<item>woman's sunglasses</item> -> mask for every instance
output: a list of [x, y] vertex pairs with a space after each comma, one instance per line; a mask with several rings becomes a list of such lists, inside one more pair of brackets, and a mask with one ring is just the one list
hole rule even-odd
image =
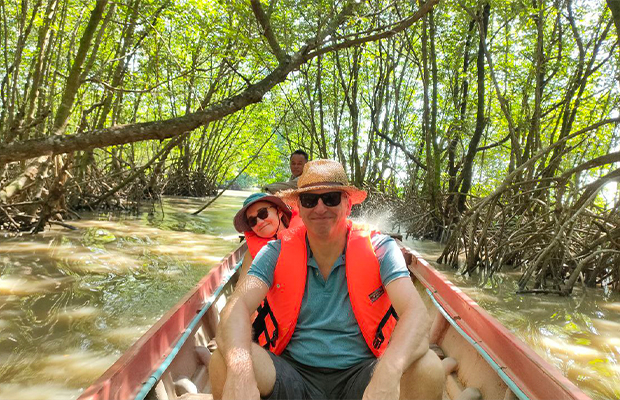
[[268, 209], [274, 207], [272, 206], [267, 206], [269, 207], [264, 207], [259, 209], [256, 216], [247, 217], [247, 220], [248, 224], [251, 228], [255, 226], [258, 223], [258, 219], [264, 220], [269, 217], [269, 213]]
[[310, 193], [303, 193], [299, 194], [299, 198], [301, 205], [305, 208], [312, 208], [317, 206], [319, 198], [320, 198], [325, 206], [332, 207], [338, 206], [341, 202], [341, 198], [342, 192], [338, 191], [320, 194]]

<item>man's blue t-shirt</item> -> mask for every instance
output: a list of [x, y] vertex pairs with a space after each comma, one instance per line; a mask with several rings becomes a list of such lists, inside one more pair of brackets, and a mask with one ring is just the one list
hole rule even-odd
[[[324, 279], [308, 245], [308, 275], [299, 316], [293, 335], [285, 350], [296, 362], [315, 367], [346, 369], [366, 359], [375, 357], [368, 347], [359, 328], [352, 310], [347, 287], [344, 253], [336, 260], [327, 279]], [[384, 287], [395, 279], [409, 276], [409, 272], [401, 252], [393, 239], [385, 235], [374, 235], [371, 241], [380, 266], [380, 275]], [[254, 259], [248, 274], [257, 277], [270, 287], [273, 283], [274, 272], [281, 248], [281, 240], [274, 240], [263, 247]]]

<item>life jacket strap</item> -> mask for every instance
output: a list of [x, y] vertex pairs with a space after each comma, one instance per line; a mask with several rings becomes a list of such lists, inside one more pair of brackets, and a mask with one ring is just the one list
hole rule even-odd
[[380, 348], [385, 339], [382, 331], [384, 327], [388, 321], [390, 317], [394, 317], [398, 322], [398, 315], [392, 305], [390, 307], [380, 322], [377, 329], [373, 342], [373, 346], [376, 350]]
[[[259, 342], [259, 337], [264, 334], [266, 344], [263, 347], [268, 350], [270, 347], [274, 347], [278, 338], [278, 323], [266, 297], [257, 309], [257, 315], [252, 325], [253, 331], [253, 341], [257, 343]], [[273, 324], [274, 328], [273, 334], [270, 337], [267, 326], [266, 319], [268, 315]]]

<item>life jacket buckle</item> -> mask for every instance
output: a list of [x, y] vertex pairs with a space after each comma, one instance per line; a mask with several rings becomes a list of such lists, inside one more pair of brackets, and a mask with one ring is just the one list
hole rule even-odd
[[374, 340], [373, 341], [373, 346], [375, 349], [379, 349], [385, 339], [383, 334], [380, 330], [375, 336]]

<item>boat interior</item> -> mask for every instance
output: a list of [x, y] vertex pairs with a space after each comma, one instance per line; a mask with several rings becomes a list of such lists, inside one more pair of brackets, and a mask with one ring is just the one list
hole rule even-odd
[[[470, 343], [451, 325], [433, 302], [432, 298], [426, 292], [426, 288], [417, 278], [411, 266], [417, 260], [410, 254], [405, 253], [409, 263], [413, 282], [424, 300], [433, 322], [431, 327], [430, 336], [431, 348], [441, 357], [446, 374], [446, 382], [443, 399], [448, 400], [502, 399], [506, 400], [517, 399], [516, 395], [498, 375], [498, 374]], [[211, 391], [208, 373], [208, 367], [211, 355], [215, 348], [214, 338], [219, 318], [219, 314], [225, 305], [227, 297], [232, 293], [236, 279], [236, 274], [229, 281], [200, 320], [176, 355], [162, 373], [161, 377], [148, 393], [145, 399], [164, 400], [209, 398]], [[405, 393], [401, 393], [401, 398], [407, 398]]]

